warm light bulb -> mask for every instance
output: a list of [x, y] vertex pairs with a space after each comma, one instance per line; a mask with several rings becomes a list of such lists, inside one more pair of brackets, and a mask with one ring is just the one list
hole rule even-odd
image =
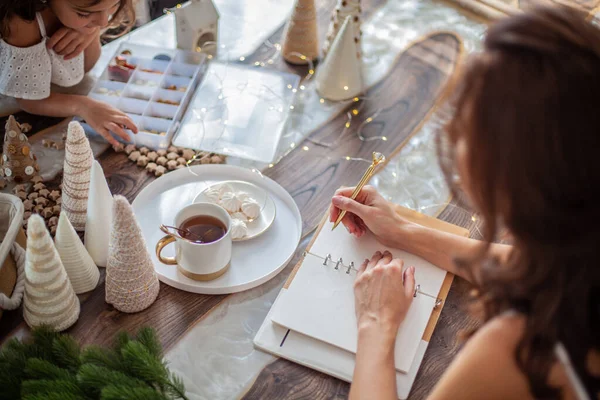
[[316, 72], [312, 69], [310, 69], [309, 72], [310, 75], [312, 75]]
[[309, 149], [309, 147], [307, 146], [303, 146], [303, 150], [306, 151], [310, 150]]
[[322, 98], [320, 100], [321, 105], [322, 104], [326, 101]]
[[359, 111], [357, 109], [353, 109], [352, 112], [353, 115], [358, 115]]
[[239, 59], [240, 61], [244, 61], [245, 59], [244, 55], [243, 57], [242, 55]]
[[385, 136], [383, 136], [382, 139], [383, 141], [387, 141], [387, 137]]
[[349, 87], [348, 86], [344, 86], [344, 90], [347, 90], [345, 91], [349, 90]]
[[351, 124], [349, 123], [351, 122], [346, 122], [345, 127], [348, 128], [349, 128]]

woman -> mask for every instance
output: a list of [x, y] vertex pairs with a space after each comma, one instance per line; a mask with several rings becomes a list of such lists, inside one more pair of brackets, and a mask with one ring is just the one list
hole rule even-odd
[[[504, 20], [489, 28], [482, 53], [472, 56], [451, 92], [455, 113], [439, 142], [442, 164], [448, 178], [459, 175], [462, 189], [486, 223], [484, 243], [451, 235], [406, 222], [394, 212], [394, 208], [372, 188], [365, 188], [355, 202], [349, 199], [352, 189], [341, 189], [332, 199], [331, 221], [336, 219], [340, 210], [349, 211], [343, 222], [349, 232], [359, 237], [369, 230], [386, 246], [411, 252], [475, 284], [484, 317], [484, 324], [472, 335], [431, 393], [431, 399], [600, 398], [600, 216], [599, 205], [600, 169], [595, 163], [600, 146], [600, 31], [572, 10], [543, 8]], [[355, 282], [356, 311], [360, 338], [350, 399], [396, 399], [393, 353], [394, 338], [412, 300], [414, 268], [407, 268], [402, 284], [402, 262], [388, 253], [377, 253], [363, 264]], [[509, 232], [513, 246], [490, 244], [504, 228]]]

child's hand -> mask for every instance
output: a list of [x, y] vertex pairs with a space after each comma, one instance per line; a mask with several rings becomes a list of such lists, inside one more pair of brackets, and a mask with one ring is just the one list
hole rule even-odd
[[111, 132], [128, 142], [131, 140], [129, 136], [123, 128], [127, 128], [137, 134], [138, 128], [128, 116], [121, 111], [116, 109], [109, 104], [86, 97], [82, 99], [78, 114], [98, 133], [102, 135], [112, 146], [117, 146], [118, 142], [111, 134]]
[[55, 51], [56, 54], [64, 56], [64, 60], [68, 60], [74, 58], [84, 51], [94, 40], [99, 40], [99, 29], [96, 29], [93, 33], [85, 35], [70, 28], [62, 27], [55, 32], [47, 41], [47, 47]]

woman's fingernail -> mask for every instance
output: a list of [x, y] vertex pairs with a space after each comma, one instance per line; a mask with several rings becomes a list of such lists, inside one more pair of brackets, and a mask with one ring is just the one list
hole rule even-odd
[[341, 202], [341, 200], [339, 196], [334, 196], [332, 199], [332, 203], [335, 205], [339, 205]]
[[413, 266], [410, 267], [411, 274], [414, 274], [415, 270], [415, 267]]

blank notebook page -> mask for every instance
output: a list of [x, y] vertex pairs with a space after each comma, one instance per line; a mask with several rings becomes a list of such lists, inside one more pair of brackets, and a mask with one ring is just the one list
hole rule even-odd
[[[342, 226], [332, 232], [331, 224], [327, 222], [307, 255], [288, 289], [282, 292], [278, 301], [272, 311], [271, 318], [273, 322], [284, 327], [351, 352], [356, 354], [357, 334], [353, 288], [356, 272], [352, 271], [348, 275], [345, 268], [335, 269], [335, 262], [341, 256], [346, 266], [353, 260], [357, 269], [365, 258], [369, 258], [378, 250], [382, 251], [386, 248], [377, 242], [373, 236], [365, 235], [359, 239], [352, 238]], [[415, 298], [398, 333], [395, 350], [395, 364], [398, 371], [405, 372], [409, 370], [424, 332], [446, 273], [434, 266], [419, 258], [399, 250], [389, 249], [394, 256], [407, 260], [405, 267], [414, 265], [416, 269], [416, 280], [424, 293], [431, 293], [431, 297], [420, 294]], [[333, 261], [324, 266], [323, 259], [327, 254], [331, 254]]]

